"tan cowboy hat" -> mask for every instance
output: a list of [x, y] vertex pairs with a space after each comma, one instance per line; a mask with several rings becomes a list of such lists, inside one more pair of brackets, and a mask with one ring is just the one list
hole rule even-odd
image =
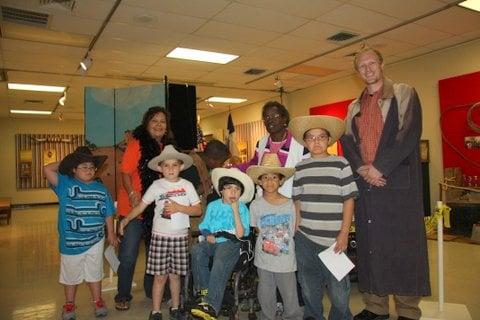
[[90, 150], [87, 146], [81, 146], [76, 148], [74, 152], [69, 154], [60, 162], [58, 170], [60, 174], [67, 175], [73, 175], [73, 169], [82, 163], [90, 162], [94, 164], [95, 168], [100, 168], [107, 159], [107, 155], [100, 155], [94, 156]]
[[304, 137], [304, 133], [309, 130], [319, 128], [324, 129], [328, 131], [330, 135], [329, 143], [328, 144], [329, 146], [333, 144], [344, 134], [345, 130], [345, 124], [343, 120], [339, 118], [331, 116], [323, 115], [313, 115], [311, 116], [303, 116], [297, 117], [291, 120], [289, 124], [290, 129], [294, 138], [301, 144], [305, 146]]
[[260, 165], [250, 166], [246, 171], [247, 175], [257, 184], [259, 184], [259, 177], [265, 174], [272, 173], [279, 174], [283, 175], [285, 180], [291, 177], [295, 173], [295, 168], [287, 168], [282, 166], [277, 154], [273, 153], [265, 153], [262, 158]]
[[175, 149], [173, 145], [167, 145], [162, 151], [159, 155], [153, 158], [148, 162], [148, 166], [151, 170], [158, 171], [158, 165], [163, 161], [173, 159], [179, 160], [183, 162], [183, 170], [187, 169], [193, 164], [193, 160], [190, 156], [180, 152]]
[[241, 182], [244, 188], [243, 192], [239, 199], [239, 201], [246, 203], [251, 201], [254, 195], [255, 188], [252, 179], [247, 175], [236, 168], [217, 168], [212, 170], [212, 175], [211, 173], [213, 185], [217, 193], [220, 194], [218, 189], [219, 183], [220, 178], [225, 177], [230, 177], [235, 179]]

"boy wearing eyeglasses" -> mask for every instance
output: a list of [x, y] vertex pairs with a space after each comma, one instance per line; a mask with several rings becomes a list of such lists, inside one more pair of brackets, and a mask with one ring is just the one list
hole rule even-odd
[[60, 258], [60, 281], [64, 286], [66, 302], [62, 310], [62, 320], [71, 320], [76, 319], [76, 313], [75, 298], [78, 285], [84, 281], [88, 284], [93, 301], [95, 317], [103, 317], [107, 315], [107, 308], [101, 296], [101, 281], [103, 277], [103, 251], [106, 226], [107, 238], [110, 245], [117, 246], [118, 242], [113, 227], [113, 215], [115, 210], [111, 196], [103, 184], [95, 180], [96, 169], [101, 167], [107, 156], [94, 156], [87, 147], [78, 147], [74, 152], [66, 156], [62, 161], [49, 164], [44, 167], [44, 174], [59, 201], [58, 225]]
[[332, 305], [328, 319], [343, 320], [351, 319], [352, 315], [349, 309], [350, 282], [348, 275], [339, 282], [326, 267], [318, 256], [320, 252], [334, 245], [334, 252], [339, 253], [346, 251], [348, 243], [348, 237], [354, 210], [354, 200], [358, 195], [358, 190], [348, 161], [343, 157], [329, 154], [328, 147], [334, 144], [343, 134], [345, 130], [345, 124], [341, 119], [329, 116], [304, 116], [293, 119], [289, 125], [292, 135], [309, 150], [311, 158], [303, 160], [297, 164], [293, 182], [292, 198], [295, 204], [296, 218], [296, 226], [295, 241], [298, 275], [298, 280], [301, 286], [305, 304], [304, 313], [304, 319], [324, 319], [322, 301], [324, 288], [326, 289]]

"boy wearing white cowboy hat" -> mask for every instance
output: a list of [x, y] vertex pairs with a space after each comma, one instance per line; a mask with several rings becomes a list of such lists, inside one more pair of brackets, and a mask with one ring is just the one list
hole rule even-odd
[[334, 277], [317, 256], [322, 251], [335, 244], [334, 251], [338, 253], [347, 250], [348, 238], [354, 207], [354, 200], [358, 195], [358, 190], [348, 161], [343, 157], [328, 154], [327, 147], [336, 142], [343, 134], [345, 130], [345, 124], [341, 119], [330, 116], [304, 116], [293, 119], [290, 123], [290, 128], [294, 137], [310, 150], [311, 158], [304, 160], [297, 164], [294, 179], [292, 197], [295, 203], [298, 224], [295, 239], [296, 253], [298, 272], [298, 280], [302, 288], [305, 304], [305, 318], [324, 319], [322, 301], [324, 288], [328, 290], [332, 305], [330, 312], [329, 319], [351, 319], [352, 315], [349, 309], [350, 282], [348, 276], [339, 281]]
[[260, 165], [252, 166], [247, 169], [247, 173], [263, 190], [262, 197], [257, 197], [252, 203], [250, 207], [251, 226], [256, 228], [258, 235], [255, 250], [255, 257], [254, 264], [257, 268], [259, 279], [257, 294], [261, 307], [262, 319], [275, 319], [277, 302], [276, 289], [280, 291], [284, 307], [283, 318], [303, 320], [303, 314], [298, 302], [297, 284], [295, 272], [297, 267], [293, 237], [295, 232], [295, 209], [293, 201], [280, 193], [279, 189], [283, 182], [293, 176], [295, 169], [282, 166], [277, 154], [269, 153], [264, 154]]
[[[212, 172], [212, 182], [217, 193], [221, 194], [221, 198], [209, 203], [205, 216], [199, 227], [202, 234], [206, 241], [201, 241], [192, 248], [192, 264], [194, 287], [199, 290], [203, 301], [191, 309], [192, 315], [197, 318], [209, 320], [216, 319], [221, 307], [226, 284], [239, 258], [240, 242], [216, 235], [219, 232], [225, 232], [238, 239], [249, 235], [250, 222], [248, 209], [245, 203], [252, 200], [254, 193], [254, 183], [248, 176], [237, 169], [216, 168]], [[209, 269], [209, 261], [213, 256], [213, 266]]]
[[74, 152], [66, 156], [62, 161], [49, 164], [44, 167], [44, 174], [59, 200], [58, 228], [59, 232], [59, 247], [61, 259], [60, 276], [60, 283], [64, 284], [66, 302], [62, 310], [62, 320], [76, 319], [75, 297], [78, 284], [84, 281], [88, 283], [94, 304], [95, 317], [107, 316], [107, 308], [101, 296], [101, 281], [103, 277], [103, 254], [105, 231], [106, 225], [108, 242], [116, 247], [118, 243], [113, 226], [113, 216], [115, 210], [111, 196], [103, 184], [95, 180], [96, 170], [101, 167], [107, 156], [94, 156], [87, 147], [83, 146], [77, 148]]
[[172, 302], [169, 319], [180, 319], [181, 315], [179, 310], [180, 298], [180, 276], [186, 276], [188, 268], [188, 231], [189, 223], [184, 221], [185, 216], [200, 216], [202, 212], [200, 200], [194, 186], [188, 181], [179, 177], [181, 171], [191, 166], [193, 162], [191, 157], [178, 151], [171, 145], [167, 145], [160, 154], [149, 161], [148, 167], [161, 173], [163, 177], [157, 180], [148, 188], [139, 204], [121, 221], [119, 230], [122, 235], [129, 222], [142, 213], [149, 204], [155, 201], [155, 210], [152, 229], [152, 234], [147, 263], [146, 273], [154, 275], [154, 280], [152, 292], [152, 299], [153, 307], [149, 316], [150, 320], [162, 320], [161, 305], [165, 285], [168, 279], [171, 292]]

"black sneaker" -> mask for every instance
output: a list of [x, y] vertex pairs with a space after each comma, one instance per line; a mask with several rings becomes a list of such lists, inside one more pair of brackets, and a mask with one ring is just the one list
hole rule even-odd
[[162, 320], [162, 313], [160, 312], [155, 312], [155, 313], [152, 311], [149, 316], [148, 320]]
[[178, 309], [174, 309], [170, 308], [170, 312], [169, 313], [170, 319], [177, 320], [182, 320], [183, 318], [181, 311], [177, 308]]
[[202, 302], [198, 304], [198, 305], [191, 309], [191, 313], [194, 317], [198, 319], [209, 320], [215, 320], [217, 319], [215, 310], [212, 306], [205, 302]]
[[355, 315], [353, 319], [356, 320], [385, 320], [389, 319], [389, 314], [383, 315], [379, 315], [365, 309], [363, 311], [356, 315]]

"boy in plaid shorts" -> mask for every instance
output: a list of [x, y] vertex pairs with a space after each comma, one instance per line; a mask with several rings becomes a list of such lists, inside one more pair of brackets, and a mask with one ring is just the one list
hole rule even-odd
[[193, 161], [191, 157], [175, 150], [172, 145], [167, 145], [160, 154], [148, 162], [148, 167], [163, 174], [163, 177], [155, 181], [146, 191], [141, 201], [120, 223], [119, 231], [122, 236], [124, 229], [128, 227], [128, 223], [142, 213], [149, 204], [155, 201], [155, 213], [153, 221], [152, 234], [147, 263], [146, 273], [154, 275], [154, 282], [152, 292], [153, 307], [148, 320], [157, 320], [162, 319], [161, 306], [165, 285], [168, 279], [171, 293], [172, 302], [169, 319], [180, 319], [179, 305], [180, 301], [180, 276], [187, 275], [188, 263], [188, 216], [200, 216], [202, 212], [200, 200], [193, 185], [188, 181], [179, 177], [179, 173], [192, 165]]

